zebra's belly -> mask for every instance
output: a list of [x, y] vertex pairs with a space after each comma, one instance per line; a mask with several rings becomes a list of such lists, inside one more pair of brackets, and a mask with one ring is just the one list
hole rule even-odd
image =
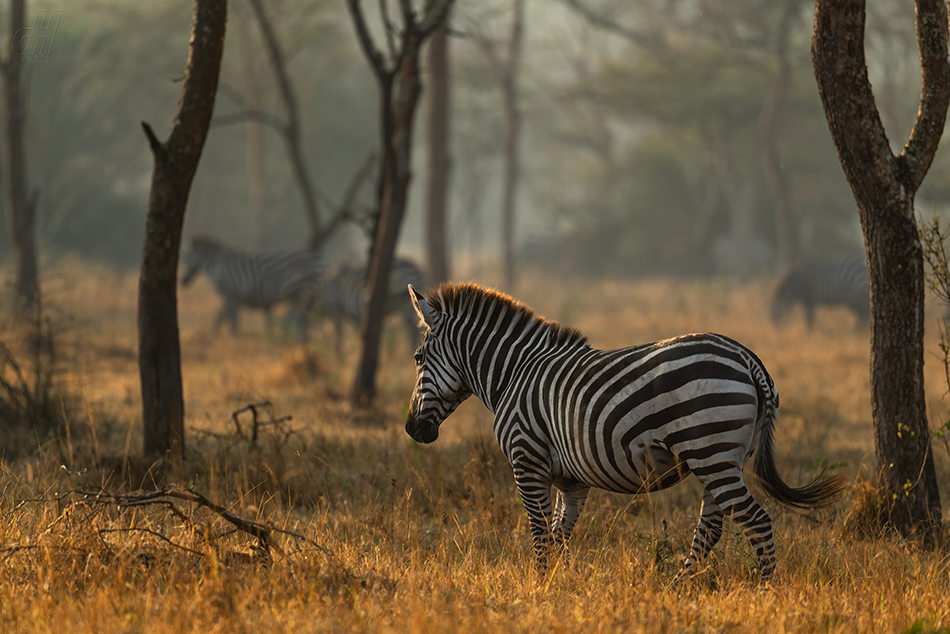
[[591, 486], [617, 492], [638, 493], [666, 488], [684, 479], [692, 469], [728, 463], [743, 466], [750, 456], [754, 440], [755, 407], [744, 404], [699, 412], [637, 431], [642, 418], [632, 416], [621, 421], [607, 434], [601, 425], [596, 432], [582, 426], [568, 439], [560, 438], [558, 452], [564, 473]]
[[614, 469], [599, 468], [595, 465], [563, 465], [559, 474], [561, 478], [583, 482], [589, 486], [621, 493], [641, 493], [663, 489], [678, 483], [690, 473], [689, 467], [666, 448], [656, 445], [639, 447], [628, 447], [622, 452], [623, 462]]

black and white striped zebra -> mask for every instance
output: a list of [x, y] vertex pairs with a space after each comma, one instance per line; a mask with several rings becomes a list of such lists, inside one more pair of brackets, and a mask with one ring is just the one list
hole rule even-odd
[[[367, 266], [365, 262], [343, 262], [330, 267], [315, 304], [316, 312], [330, 319], [334, 326], [335, 339], [334, 346], [338, 355], [341, 351], [344, 323], [359, 324], [364, 303], [367, 280]], [[417, 337], [418, 319], [412, 305], [405, 301], [406, 285], [421, 287], [425, 285], [425, 273], [411, 260], [396, 257], [392, 263], [388, 285], [387, 314], [398, 313], [404, 323], [410, 343]]]
[[291, 303], [290, 312], [299, 330], [298, 336], [303, 337], [303, 315], [313, 302], [326, 270], [325, 262], [318, 252], [306, 248], [264, 253], [248, 253], [228, 247], [216, 240], [202, 236], [194, 236], [183, 260], [185, 271], [181, 281], [183, 286], [189, 285], [200, 271], [207, 275], [216, 291], [222, 296], [223, 302], [215, 320], [215, 329], [229, 321], [232, 332], [237, 333], [239, 307], [244, 307], [264, 310], [268, 330], [271, 329], [271, 309], [279, 303]]
[[[773, 432], [779, 399], [775, 386], [760, 360], [749, 349], [726, 337], [714, 334], [694, 334], [618, 350], [595, 350], [579, 331], [548, 321], [511, 298], [474, 284], [443, 285], [425, 297], [410, 288], [413, 304], [425, 326], [423, 340], [415, 354], [417, 376], [405, 428], [413, 439], [427, 444], [437, 439], [442, 421], [473, 393], [494, 413], [494, 434], [512, 467], [517, 487], [528, 515], [539, 567], [546, 569], [550, 549], [567, 541], [592, 487], [633, 494], [670, 487], [692, 472], [704, 487], [700, 519], [680, 577], [689, 574], [694, 564], [705, 557], [721, 537], [724, 514], [740, 527], [757, 554], [763, 584], [771, 579], [776, 562], [770, 517], [745, 486], [742, 468], [755, 452], [754, 470], [765, 490], [778, 501], [794, 507], [813, 508], [828, 504], [843, 487], [841, 476], [793, 489], [780, 478], [773, 459]], [[560, 490], [552, 509], [552, 487]]]
[[800, 303], [804, 310], [806, 322], [809, 328], [814, 327], [815, 309], [821, 306], [844, 306], [850, 309], [856, 317], [859, 325], [868, 325], [870, 317], [868, 269], [864, 255], [808, 259], [804, 261], [787, 272], [780, 281], [773, 298], [771, 312], [773, 322], [780, 325], [795, 306]]

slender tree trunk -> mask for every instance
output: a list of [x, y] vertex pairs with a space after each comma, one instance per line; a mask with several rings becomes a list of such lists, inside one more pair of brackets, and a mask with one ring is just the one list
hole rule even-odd
[[426, 195], [424, 209], [423, 227], [429, 283], [437, 283], [451, 279], [446, 247], [447, 237], [447, 208], [448, 188], [451, 166], [449, 150], [450, 120], [450, 81], [448, 24], [446, 23], [432, 34], [428, 48], [429, 84], [428, 146]]
[[414, 117], [421, 90], [419, 58], [423, 42], [444, 20], [452, 0], [434, 0], [428, 4], [424, 15], [417, 21], [411, 2], [401, 3], [403, 25], [397, 52], [395, 40], [389, 43], [394, 57], [391, 68], [375, 45], [364, 18], [359, 0], [348, 0], [348, 6], [361, 46], [379, 82], [380, 100], [381, 141], [383, 153], [379, 188], [379, 213], [369, 265], [367, 287], [360, 328], [361, 352], [350, 395], [353, 405], [366, 405], [375, 397], [375, 377], [378, 364], [379, 347], [387, 295], [389, 274], [401, 225], [406, 207], [411, 176], [411, 155]]
[[36, 197], [28, 198], [24, 136], [26, 115], [21, 88], [22, 66], [22, 54], [26, 53], [23, 33], [26, 5], [25, 0], [12, 0], [11, 5], [8, 54], [0, 67], [3, 77], [4, 119], [4, 175], [5, 205], [15, 257], [16, 278], [15, 287], [19, 308], [31, 315], [38, 299], [38, 273], [35, 234], [35, 209]]
[[185, 448], [185, 437], [177, 314], [176, 276], [182, 226], [190, 188], [206, 138], [213, 110], [224, 43], [227, 8], [227, 0], [196, 0], [190, 45], [181, 100], [168, 140], [162, 144], [147, 123], [142, 123], [154, 158], [154, 165], [146, 226], [138, 299], [139, 364], [142, 394], [145, 457], [153, 460], [169, 455], [173, 471], [179, 472]]
[[948, 18], [944, 0], [917, 0], [916, 4], [918, 45], [922, 69], [921, 105], [911, 136], [900, 155], [893, 155], [876, 107], [864, 59], [865, 4], [863, 0], [817, 0], [812, 51], [814, 69], [830, 130], [857, 203], [868, 256], [871, 302], [871, 383], [872, 413], [882, 496], [887, 503], [888, 519], [906, 535], [917, 534], [929, 540], [940, 524], [941, 514], [924, 397], [923, 368], [923, 326], [924, 292], [922, 251], [914, 215], [914, 196], [929, 168], [941, 136], [950, 99], [950, 65], [947, 58]]
[[513, 290], [516, 282], [515, 259], [516, 196], [520, 177], [520, 166], [519, 147], [521, 128], [521, 118], [518, 102], [517, 82], [519, 74], [523, 37], [524, 8], [525, 0], [515, 0], [507, 63], [502, 78], [503, 111], [505, 140], [502, 203], [502, 248], [503, 276], [508, 289]]
[[[263, 242], [266, 226], [264, 151], [263, 124], [259, 119], [251, 117], [244, 122], [247, 189], [248, 205], [252, 221], [252, 234], [250, 240], [251, 251], [263, 251]], [[244, 81], [244, 109], [249, 112], [262, 112], [262, 101], [261, 96], [264, 91], [261, 80], [261, 73], [254, 54], [247, 19], [237, 20], [240, 30], [240, 38], [244, 45], [238, 47]]]

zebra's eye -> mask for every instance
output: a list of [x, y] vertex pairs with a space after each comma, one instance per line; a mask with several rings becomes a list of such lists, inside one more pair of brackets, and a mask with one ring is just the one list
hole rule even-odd
[[414, 354], [414, 359], [416, 364], [419, 365], [423, 362], [424, 356], [422, 348], [420, 347]]

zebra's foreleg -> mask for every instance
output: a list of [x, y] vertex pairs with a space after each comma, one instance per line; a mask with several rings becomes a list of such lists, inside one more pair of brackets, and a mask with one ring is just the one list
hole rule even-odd
[[676, 578], [676, 583], [680, 583], [693, 573], [693, 565], [705, 559], [721, 538], [723, 522], [723, 511], [716, 503], [711, 493], [704, 489], [704, 494], [698, 522], [689, 554]]
[[229, 322], [232, 335], [237, 335], [238, 325], [238, 316], [239, 304], [234, 300], [229, 298], [225, 298], [216, 316], [215, 327], [215, 332], [219, 331], [221, 326], [225, 322]]
[[552, 501], [551, 496], [552, 484], [550, 479], [534, 471], [521, 470], [516, 466], [514, 470], [517, 487], [528, 517], [536, 558], [537, 567], [542, 574], [547, 572], [549, 559], [554, 545], [554, 537], [551, 529], [552, 523]]

